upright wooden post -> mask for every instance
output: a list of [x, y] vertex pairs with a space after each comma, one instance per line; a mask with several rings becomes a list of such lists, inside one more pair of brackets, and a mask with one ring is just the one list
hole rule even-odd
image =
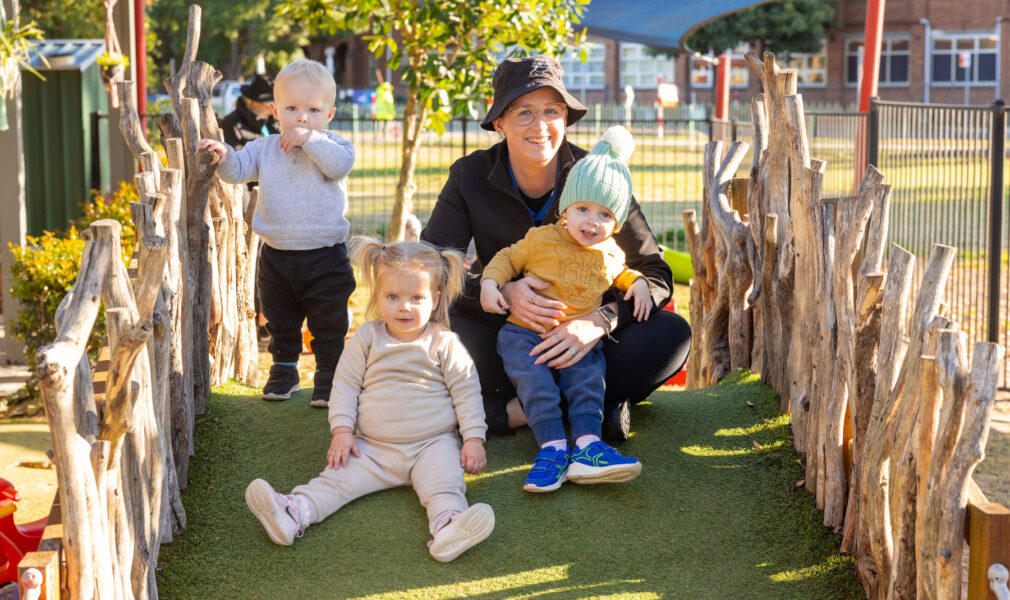
[[[10, 129], [0, 133], [0, 181], [6, 182], [0, 188], [0, 264], [2, 268], [0, 279], [5, 333], [3, 342], [7, 361], [24, 364], [24, 345], [12, 335], [13, 326], [20, 310], [20, 302], [11, 292], [11, 266], [14, 261], [8, 245], [24, 246], [27, 229], [21, 86], [19, 82], [12, 99], [0, 98], [0, 102], [6, 103], [7, 116]], [[2, 0], [7, 14], [13, 19], [17, 19], [19, 8], [19, 0]]]

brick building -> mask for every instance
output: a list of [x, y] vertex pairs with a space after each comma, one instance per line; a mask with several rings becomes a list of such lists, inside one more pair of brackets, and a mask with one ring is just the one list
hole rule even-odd
[[[1002, 67], [1010, 64], [1010, 22], [1010, 0], [889, 0], [886, 5], [878, 96], [884, 100], [985, 105], [999, 97], [1010, 101], [1010, 76]], [[594, 36], [589, 30], [586, 62], [580, 62], [575, 51], [562, 58], [566, 84], [571, 92], [587, 103], [623, 103], [625, 85], [633, 87], [636, 105], [655, 104], [657, 79], [678, 84], [681, 103], [712, 103], [715, 69], [704, 57], [658, 55], [643, 45]], [[866, 0], [840, 0], [835, 6], [837, 23], [827, 31], [821, 52], [778, 57], [779, 64], [799, 69], [800, 90], [808, 104], [854, 107], [857, 103], [866, 7]], [[334, 39], [337, 82], [341, 88], [374, 88], [378, 82], [377, 71], [394, 83], [399, 98], [406, 92], [397, 73], [390, 73], [383, 58], [376, 59], [359, 37]], [[731, 97], [745, 103], [761, 86], [743, 58], [749, 47], [745, 45], [732, 50]], [[311, 57], [324, 61], [322, 46], [308, 50]]]
[[[879, 97], [886, 100], [959, 104], [989, 104], [997, 97], [1008, 99], [1008, 77], [1002, 66], [1010, 64], [1010, 49], [1004, 41], [1010, 31], [1010, 0], [889, 0], [886, 4], [879, 90]], [[574, 57], [563, 60], [568, 88], [588, 102], [623, 102], [625, 85], [634, 87], [637, 104], [654, 103], [657, 75], [678, 85], [682, 102], [712, 103], [715, 73], [711, 63], [683, 54], [675, 58], [653, 55], [642, 45], [594, 37], [590, 33], [589, 61], [580, 64]], [[836, 6], [837, 23], [827, 31], [821, 52], [778, 57], [780, 64], [799, 69], [800, 89], [807, 103], [853, 106], [857, 103], [866, 7], [866, 0], [841, 0]], [[731, 96], [744, 101], [759, 91], [760, 83], [743, 60], [747, 45], [732, 50]]]

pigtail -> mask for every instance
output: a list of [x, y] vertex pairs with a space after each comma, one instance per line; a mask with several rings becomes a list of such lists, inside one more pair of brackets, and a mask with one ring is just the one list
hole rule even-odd
[[350, 242], [350, 256], [352, 263], [358, 267], [360, 280], [359, 284], [371, 290], [366, 310], [367, 318], [373, 319], [378, 317], [376, 296], [378, 292], [376, 288], [378, 269], [385, 245], [375, 238], [363, 236], [356, 236]]
[[439, 288], [441, 295], [440, 301], [433, 312], [431, 320], [437, 324], [449, 326], [448, 309], [455, 301], [463, 291], [465, 267], [463, 255], [457, 251], [449, 249], [437, 250], [439, 255], [443, 274]]

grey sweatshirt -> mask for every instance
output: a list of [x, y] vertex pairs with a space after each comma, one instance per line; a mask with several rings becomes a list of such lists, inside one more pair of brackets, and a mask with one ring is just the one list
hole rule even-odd
[[282, 250], [307, 250], [332, 246], [345, 241], [349, 230], [349, 224], [345, 216], [347, 208], [347, 177], [353, 166], [355, 154], [352, 144], [334, 131], [314, 132], [303, 146], [286, 155], [279, 144], [280, 135], [274, 134], [250, 142], [240, 151], [230, 150], [225, 161], [218, 169], [218, 175], [228, 183], [241, 183], [258, 180], [261, 189], [253, 221], [253, 230], [271, 247]]

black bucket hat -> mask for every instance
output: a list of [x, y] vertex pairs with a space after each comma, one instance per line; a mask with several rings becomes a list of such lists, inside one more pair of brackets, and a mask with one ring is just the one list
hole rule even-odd
[[550, 87], [559, 93], [568, 108], [566, 124], [571, 125], [583, 117], [587, 112], [587, 108], [566, 90], [563, 80], [563, 69], [558, 62], [548, 55], [537, 55], [532, 57], [516, 58], [509, 58], [500, 63], [493, 76], [492, 84], [494, 94], [493, 103], [481, 124], [482, 129], [494, 131], [493, 121], [501, 116], [506, 107], [518, 97], [543, 87]]
[[272, 77], [267, 74], [257, 74], [251, 81], [240, 88], [240, 92], [242, 96], [251, 100], [263, 103], [269, 103], [273, 101], [273, 88], [274, 82]]

